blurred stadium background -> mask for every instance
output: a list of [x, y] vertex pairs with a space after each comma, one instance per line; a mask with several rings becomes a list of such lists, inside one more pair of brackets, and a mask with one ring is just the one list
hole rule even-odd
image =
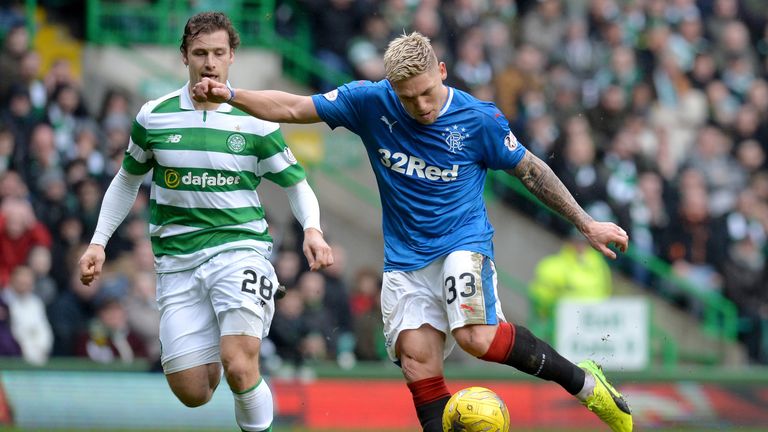
[[[281, 89], [306, 94], [326, 91], [350, 79], [381, 79], [381, 54], [391, 36], [415, 29], [429, 36], [450, 71], [448, 84], [497, 103], [526, 147], [548, 162], [593, 216], [617, 221], [631, 233], [630, 252], [611, 264], [582, 255], [566, 224], [535, 201], [515, 180], [493, 172], [485, 188], [489, 213], [495, 226], [500, 290], [507, 316], [545, 337], [574, 361], [589, 356], [603, 363], [633, 405], [637, 430], [768, 430], [768, 161], [768, 8], [763, 0], [111, 0], [7, 0], [0, 3], [0, 201], [0, 430], [235, 430], [229, 392], [222, 388], [205, 408], [187, 409], [174, 399], [158, 369], [152, 264], [146, 231], [146, 190], [108, 247], [108, 273], [92, 291], [76, 282], [76, 261], [93, 231], [102, 193], [118, 168], [133, 116], [144, 101], [180, 87], [188, 76], [179, 59], [179, 39], [186, 19], [195, 12], [214, 9], [227, 12], [243, 37], [230, 78], [235, 87]], [[268, 183], [259, 188], [276, 242], [275, 266], [291, 294], [281, 303], [261, 360], [277, 400], [277, 430], [417, 431], [418, 427], [407, 389], [383, 352], [377, 301], [382, 255], [379, 203], [368, 163], [355, 135], [321, 126], [284, 126], [285, 138], [308, 169], [321, 205], [326, 234], [338, 251], [338, 264], [321, 275], [306, 273], [299, 240], [284, 194]], [[493, 388], [508, 402], [514, 430], [598, 430], [596, 420], [554, 385], [454, 353], [446, 369], [452, 391], [473, 384]]]

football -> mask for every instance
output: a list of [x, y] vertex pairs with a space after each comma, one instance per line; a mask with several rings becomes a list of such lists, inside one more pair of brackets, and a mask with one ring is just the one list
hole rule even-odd
[[496, 393], [489, 389], [481, 387], [471, 387], [461, 390], [452, 395], [443, 411], [442, 423], [444, 432], [508, 432], [510, 427], [509, 412], [504, 402]]

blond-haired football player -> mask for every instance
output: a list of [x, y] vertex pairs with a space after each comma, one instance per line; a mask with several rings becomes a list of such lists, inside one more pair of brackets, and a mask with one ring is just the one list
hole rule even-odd
[[632, 431], [632, 418], [626, 401], [607, 381], [598, 365], [588, 360], [575, 366], [527, 329], [506, 321], [498, 300], [492, 241], [493, 233], [482, 198], [487, 169], [499, 169], [519, 178], [529, 191], [574, 224], [592, 246], [609, 258], [617, 257], [610, 244], [624, 252], [628, 244], [628, 234], [615, 223], [594, 221], [578, 204], [550, 168], [522, 145], [510, 130], [507, 119], [492, 103], [480, 101], [468, 94], [445, 85], [446, 65], [438, 60], [428, 39], [417, 32], [393, 39], [384, 56], [386, 79], [378, 82], [355, 81], [325, 94], [302, 96], [276, 91], [231, 90], [222, 84], [204, 78], [192, 91], [200, 101], [230, 101], [233, 105], [257, 117], [280, 122], [309, 123], [323, 121], [333, 128], [343, 126], [361, 137], [376, 176], [382, 202], [385, 255], [382, 301], [385, 334], [390, 358], [401, 366], [424, 432], [441, 432], [441, 414], [450, 395], [443, 376], [443, 359], [456, 343], [466, 352], [487, 361], [510, 365], [524, 372], [557, 383], [581, 401], [615, 431]]

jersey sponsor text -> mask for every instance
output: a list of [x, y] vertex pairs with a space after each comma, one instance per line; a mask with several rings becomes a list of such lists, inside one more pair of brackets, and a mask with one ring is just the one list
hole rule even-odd
[[186, 185], [200, 185], [203, 189], [208, 186], [220, 186], [236, 184], [240, 184], [240, 177], [236, 176], [226, 176], [219, 173], [215, 176], [209, 176], [207, 172], [204, 172], [200, 175], [195, 175], [189, 172], [182, 177], [181, 181]]
[[391, 153], [390, 150], [379, 148], [378, 151], [381, 156], [380, 161], [382, 165], [396, 172], [410, 176], [415, 176], [435, 181], [441, 180], [447, 182], [455, 181], [458, 177], [458, 173], [459, 165], [455, 164], [450, 168], [443, 169], [437, 166], [427, 165], [423, 159], [400, 152]]
[[171, 188], [176, 188], [179, 184], [199, 186], [203, 189], [210, 186], [216, 186], [235, 185], [240, 183], [240, 176], [229, 176], [218, 173], [214, 176], [204, 172], [200, 175], [196, 175], [191, 172], [188, 172], [182, 176], [179, 182], [179, 173], [173, 170], [167, 170], [165, 173], [165, 177], [166, 185]]

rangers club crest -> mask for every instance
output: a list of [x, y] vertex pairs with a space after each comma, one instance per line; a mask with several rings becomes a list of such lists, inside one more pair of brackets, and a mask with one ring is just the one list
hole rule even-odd
[[506, 137], [505, 136], [504, 143], [506, 147], [507, 147], [509, 151], [514, 151], [518, 144], [518, 142], [516, 138], [511, 131], [510, 131]]
[[453, 153], [463, 150], [464, 146], [464, 140], [470, 136], [470, 134], [466, 132], [466, 128], [455, 125], [449, 128], [445, 128], [445, 132], [441, 134], [444, 138], [448, 146], [449, 150]]

